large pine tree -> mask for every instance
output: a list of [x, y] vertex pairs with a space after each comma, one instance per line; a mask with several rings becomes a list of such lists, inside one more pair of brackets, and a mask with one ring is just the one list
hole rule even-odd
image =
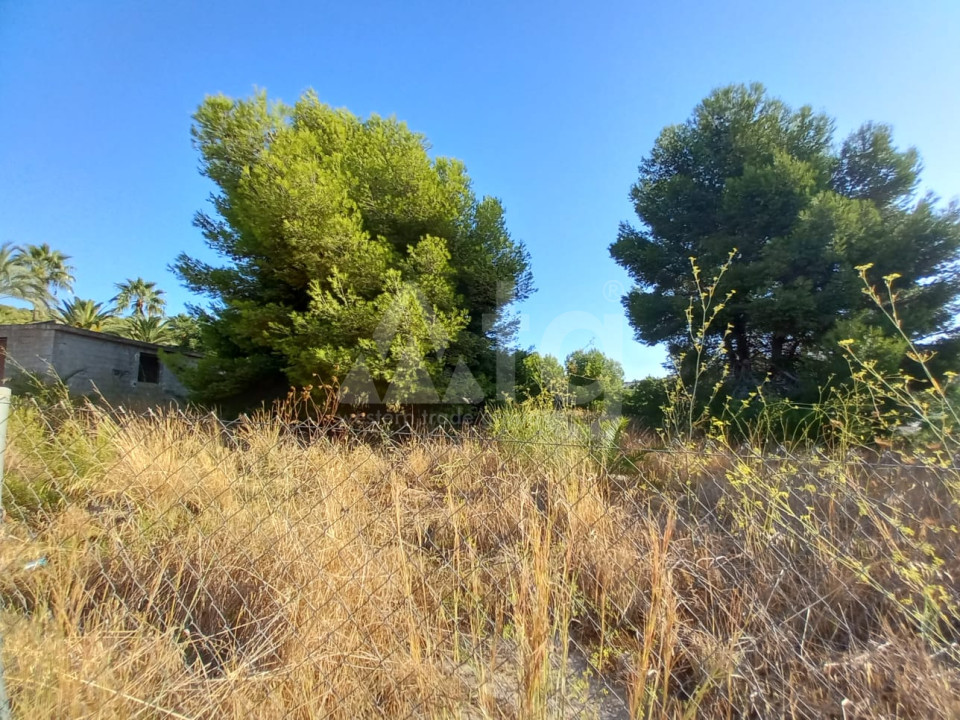
[[[209, 96], [195, 115], [194, 139], [201, 156], [203, 173], [215, 183], [214, 212], [197, 214], [196, 222], [209, 244], [225, 260], [217, 267], [182, 254], [175, 267], [188, 287], [211, 298], [211, 306], [197, 311], [209, 355], [185, 377], [198, 400], [247, 405], [292, 385], [353, 384], [357, 393], [372, 382], [378, 395], [387, 402], [426, 401], [493, 391], [497, 351], [509, 335], [508, 306], [532, 292], [527, 251], [506, 232], [503, 208], [495, 198], [476, 198], [462, 162], [429, 156], [427, 140], [395, 120], [372, 116], [366, 120], [322, 104], [312, 92], [292, 106], [269, 103], [264, 93], [245, 100]], [[467, 380], [465, 388], [449, 388], [451, 380]]]
[[[685, 311], [697, 292], [690, 270], [693, 257], [707, 280], [713, 276], [734, 248], [738, 252], [718, 291], [719, 298], [735, 291], [711, 327], [712, 352], [725, 348], [733, 381], [747, 387], [773, 377], [789, 389], [805, 370], [816, 384], [836, 369], [836, 340], [845, 337], [875, 338], [889, 331], [865, 293], [857, 267], [870, 263], [868, 282], [882, 287], [882, 277], [898, 273], [899, 309], [905, 332], [917, 342], [941, 342], [957, 333], [956, 314], [960, 282], [957, 271], [960, 223], [957, 206], [941, 207], [933, 196], [915, 196], [921, 165], [915, 150], [897, 150], [887, 126], [867, 123], [837, 146], [832, 119], [805, 107], [794, 110], [758, 85], [719, 88], [702, 101], [685, 123], [665, 128], [639, 169], [639, 178], [630, 193], [640, 224], [622, 224], [610, 254], [638, 283], [624, 298], [624, 304], [639, 341], [665, 344], [679, 353], [691, 346]], [[896, 356], [896, 341], [883, 347]]]

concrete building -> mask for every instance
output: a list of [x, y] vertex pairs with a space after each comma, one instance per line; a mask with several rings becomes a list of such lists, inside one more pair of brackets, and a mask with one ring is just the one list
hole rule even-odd
[[[103, 333], [84, 330], [49, 321], [28, 324], [0, 325], [0, 377], [6, 385], [25, 372], [35, 375], [61, 378], [76, 394], [99, 395], [112, 404], [141, 407], [184, 401], [186, 397], [186, 390], [169, 367], [165, 366], [160, 356], [165, 349], [160, 346]], [[195, 362], [199, 355], [170, 350], [190, 362]]]

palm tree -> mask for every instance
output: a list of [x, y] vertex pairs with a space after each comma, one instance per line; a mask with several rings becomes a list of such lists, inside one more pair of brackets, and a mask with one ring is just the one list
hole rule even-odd
[[134, 317], [147, 317], [162, 316], [165, 304], [164, 291], [158, 290], [155, 282], [148, 282], [139, 277], [135, 279], [129, 279], [125, 282], [116, 284], [119, 293], [113, 300], [116, 304], [118, 311], [122, 312], [129, 308], [133, 311]]
[[74, 298], [73, 300], [64, 302], [53, 311], [55, 319], [64, 324], [83, 329], [98, 331], [104, 331], [116, 317], [114, 309], [92, 300]]
[[171, 345], [176, 343], [175, 329], [168, 319], [155, 316], [148, 317], [135, 315], [124, 320], [123, 327], [118, 332], [127, 338], [160, 345]]
[[58, 290], [71, 291], [74, 282], [73, 267], [66, 262], [71, 258], [45, 244], [39, 245], [27, 245], [20, 254], [20, 258], [24, 266], [33, 277], [42, 292], [36, 296], [29, 299], [33, 305], [34, 320], [39, 319], [39, 310], [41, 305], [48, 309], [56, 300]]
[[35, 277], [30, 273], [23, 260], [23, 250], [17, 246], [4, 242], [0, 247], [0, 297], [27, 300], [33, 300], [40, 292], [41, 288]]

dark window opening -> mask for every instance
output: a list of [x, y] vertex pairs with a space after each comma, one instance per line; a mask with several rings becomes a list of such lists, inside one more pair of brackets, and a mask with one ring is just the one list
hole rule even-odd
[[5, 364], [6, 360], [7, 338], [5, 337], [0, 337], [0, 380], [5, 379]]
[[159, 383], [160, 375], [160, 366], [159, 357], [154, 354], [140, 353], [139, 357], [138, 378], [138, 382], [155, 384]]

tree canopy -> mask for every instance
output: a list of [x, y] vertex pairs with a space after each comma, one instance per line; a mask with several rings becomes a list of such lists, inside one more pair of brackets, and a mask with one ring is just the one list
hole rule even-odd
[[905, 333], [916, 342], [941, 340], [957, 333], [956, 316], [960, 279], [957, 272], [960, 220], [957, 205], [941, 208], [933, 195], [916, 196], [921, 164], [916, 150], [896, 148], [889, 126], [867, 123], [837, 145], [831, 118], [806, 106], [796, 109], [769, 95], [761, 85], [736, 85], [716, 90], [700, 103], [686, 122], [665, 128], [642, 163], [630, 195], [640, 224], [623, 223], [609, 252], [637, 283], [622, 300], [639, 341], [666, 344], [676, 353], [692, 347], [686, 312], [691, 301], [701, 301], [691, 270], [691, 259], [699, 266], [702, 281], [713, 277], [735, 249], [737, 254], [717, 289], [717, 298], [726, 299], [707, 335], [714, 353], [724, 349], [734, 382], [753, 386], [772, 377], [787, 387], [796, 387], [798, 374], [830, 363], [838, 339], [889, 334], [864, 288], [858, 267], [873, 263], [866, 276], [872, 286], [883, 287], [883, 278], [897, 273], [898, 307]]
[[618, 411], [624, 392], [624, 375], [621, 363], [605, 355], [598, 348], [575, 350], [566, 359], [566, 368], [574, 403], [579, 406], [584, 406], [595, 410]]
[[207, 308], [193, 308], [202, 328], [207, 356], [185, 379], [200, 401], [224, 403], [244, 397], [248, 403], [270, 389], [340, 382], [347, 393], [394, 403], [472, 398], [490, 391], [496, 374], [496, 352], [512, 336], [507, 307], [533, 291], [528, 256], [523, 244], [509, 237], [500, 201], [490, 197], [477, 198], [461, 161], [430, 157], [427, 140], [396, 120], [373, 116], [363, 119], [325, 105], [310, 91], [293, 104], [271, 103], [263, 92], [245, 100], [209, 96], [194, 115], [193, 136], [201, 157], [201, 172], [216, 184], [211, 213], [198, 212], [195, 221], [210, 247], [224, 259], [218, 266], [181, 254], [174, 267], [187, 286], [211, 299]]
[[569, 393], [568, 380], [565, 369], [558, 359], [552, 355], [543, 355], [538, 352], [518, 351], [517, 356], [517, 371], [516, 378], [517, 400], [526, 401], [538, 398], [550, 404], [565, 404]]
[[0, 297], [24, 300], [30, 303], [33, 307], [32, 319], [37, 320], [43, 312], [48, 312], [56, 303], [58, 290], [71, 291], [74, 282], [73, 269], [68, 263], [70, 257], [57, 250], [53, 250], [48, 244], [17, 246], [5, 242], [0, 248]]
[[40, 245], [28, 245], [23, 249], [21, 257], [27, 271], [35, 280], [41, 291], [28, 299], [33, 303], [33, 319], [39, 319], [42, 310], [48, 310], [55, 301], [60, 290], [71, 292], [74, 282], [73, 269], [68, 263], [70, 257], [57, 250], [52, 249], [46, 242]]
[[77, 328], [101, 332], [107, 331], [113, 327], [116, 320], [114, 309], [101, 302], [97, 302], [91, 299], [74, 298], [71, 300], [63, 301], [60, 306], [53, 310], [53, 317], [57, 322]]
[[127, 309], [131, 310], [132, 316], [137, 319], [162, 317], [166, 303], [163, 290], [158, 289], [156, 283], [139, 277], [114, 285], [119, 292], [113, 299], [118, 312], [123, 312]]

